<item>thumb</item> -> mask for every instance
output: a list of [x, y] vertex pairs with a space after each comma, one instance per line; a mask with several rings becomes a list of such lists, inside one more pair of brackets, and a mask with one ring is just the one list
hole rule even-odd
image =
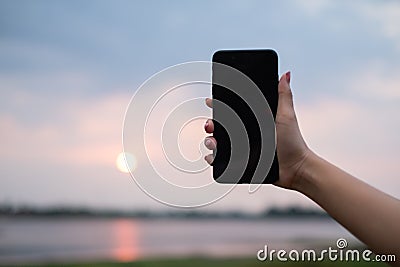
[[294, 111], [293, 108], [293, 99], [292, 92], [290, 86], [290, 81], [291, 75], [290, 71], [282, 75], [282, 76], [279, 81], [278, 88], [278, 92], [279, 96], [278, 101], [278, 114], [290, 114]]

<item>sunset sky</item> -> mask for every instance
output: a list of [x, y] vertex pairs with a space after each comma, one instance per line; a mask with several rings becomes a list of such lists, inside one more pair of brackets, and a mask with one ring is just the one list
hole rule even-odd
[[[166, 209], [164, 205], [152, 199], [140, 190], [129, 175], [118, 170], [115, 161], [122, 148], [122, 126], [125, 111], [133, 94], [146, 79], [165, 68], [179, 63], [196, 60], [210, 60], [215, 50], [235, 48], [273, 48], [279, 53], [280, 73], [292, 70], [292, 85], [298, 119], [305, 139], [314, 151], [357, 177], [394, 196], [400, 198], [400, 138], [400, 1], [302, 1], [0, 1], [0, 203], [36, 205], [40, 206], [65, 205], [123, 209]], [[265, 186], [251, 196], [244, 187], [235, 188], [229, 195], [206, 209], [258, 211], [272, 205], [298, 204], [304, 206], [314, 205], [311, 201], [297, 193], [270, 186]], [[206, 96], [212, 94], [203, 87]], [[198, 138], [205, 134], [200, 131]]]

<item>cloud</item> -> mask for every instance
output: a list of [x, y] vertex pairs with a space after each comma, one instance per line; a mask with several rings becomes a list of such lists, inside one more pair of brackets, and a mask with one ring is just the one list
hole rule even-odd
[[[4, 130], [1, 134], [2, 149], [0, 156], [9, 160], [34, 160], [42, 161], [48, 164], [52, 162], [67, 162], [77, 164], [105, 164], [112, 165], [116, 156], [121, 150], [121, 137], [123, 114], [130, 96], [122, 95], [111, 95], [93, 98], [66, 100], [58, 99], [57, 108], [54, 108], [54, 99], [50, 98], [42, 101], [40, 109], [45, 112], [51, 113], [52, 120], [48, 120], [37, 124], [27, 124], [18, 117], [8, 114], [1, 114], [0, 122]], [[35, 97], [28, 94], [24, 98], [31, 99]]]
[[351, 83], [351, 87], [354, 92], [362, 97], [383, 101], [385, 101], [385, 105], [396, 103], [397, 105], [400, 101], [400, 76], [395, 74], [400, 73], [400, 68], [387, 68], [383, 62], [375, 62], [355, 71], [354, 76], [357, 77], [361, 77], [361, 79], [354, 79]]
[[398, 48], [398, 52], [400, 52], [400, 28], [397, 26], [400, 25], [400, 3], [397, 1], [385, 1], [383, 2], [372, 2], [372, 4], [366, 5], [359, 5], [358, 11], [372, 20], [373, 20], [373, 23], [377, 23], [378, 26], [385, 36], [395, 42]]
[[304, 11], [310, 16], [318, 16], [323, 12], [330, 8], [330, 7], [334, 6], [333, 2], [328, 0], [317, 0], [303, 1], [299, 0], [301, 1], [294, 1], [296, 5]]

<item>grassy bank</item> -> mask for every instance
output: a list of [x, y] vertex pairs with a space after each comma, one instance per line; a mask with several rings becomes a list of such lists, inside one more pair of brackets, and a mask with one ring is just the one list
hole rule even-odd
[[389, 266], [383, 263], [371, 262], [328, 262], [330, 261], [319, 262], [261, 262], [256, 259], [251, 258], [239, 259], [218, 259], [196, 258], [189, 258], [185, 259], [165, 259], [147, 260], [124, 263], [106, 262], [92, 263], [88, 262], [84, 263], [67, 264], [63, 263], [55, 264], [27, 265], [31, 267], [57, 267], [61, 266], [66, 267], [80, 267], [87, 266], [110, 267], [122, 267], [126, 266], [141, 267], [148, 267], [152, 266], [163, 267], [182, 267], [186, 266], [195, 267], [200, 267], [204, 266], [211, 267], [235, 267], [244, 266], [248, 267], [257, 266], [266, 266], [270, 267], [281, 266], [322, 266], [326, 267], [343, 266], [356, 266], [360, 267], [365, 266]]

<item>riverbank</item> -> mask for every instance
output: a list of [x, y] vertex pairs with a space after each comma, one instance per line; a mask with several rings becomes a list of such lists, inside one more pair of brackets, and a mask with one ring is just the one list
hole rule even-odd
[[348, 267], [355, 266], [353, 267], [376, 266], [378, 267], [383, 266], [387, 266], [386, 264], [374, 262], [375, 263], [367, 262], [337, 262], [339, 261], [331, 262], [327, 261], [319, 262], [263, 262], [259, 261], [255, 258], [224, 259], [195, 258], [186, 258], [182, 259], [165, 259], [143, 260], [132, 262], [119, 263], [117, 262], [93, 262], [73, 263], [67, 264], [63, 263], [49, 264], [44, 264], [26, 265], [30, 267], [84, 267], [88, 266], [101, 267], [123, 267], [127, 266], [136, 267], [148, 267], [152, 266], [163, 267], [187, 267], [185, 266], [196, 267], [204, 266], [211, 267], [240, 267], [244, 266], [248, 267], [257, 266], [266, 266], [270, 267], [287, 266], [295, 266], [299, 267], [303, 266], [326, 267], [339, 267], [344, 266]]

